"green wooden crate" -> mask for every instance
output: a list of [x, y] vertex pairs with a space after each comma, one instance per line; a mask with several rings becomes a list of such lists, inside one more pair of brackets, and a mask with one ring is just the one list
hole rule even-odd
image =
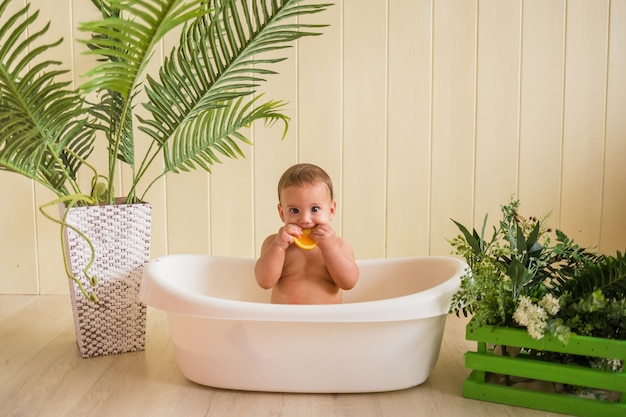
[[[605, 371], [580, 366], [552, 363], [530, 358], [521, 354], [516, 357], [497, 355], [489, 347], [494, 345], [535, 349], [552, 352], [565, 353], [626, 361], [626, 341], [579, 336], [573, 336], [567, 345], [550, 336], [546, 336], [539, 340], [532, 339], [525, 330], [491, 326], [476, 326], [470, 321], [466, 328], [466, 339], [478, 342], [477, 352], [466, 352], [465, 361], [466, 367], [473, 370], [463, 385], [463, 397], [561, 413], [582, 417], [613, 416], [626, 416], [626, 373]], [[590, 398], [586, 398], [555, 392], [547, 392], [491, 382], [487, 377], [488, 373], [584, 387], [591, 389], [605, 390], [622, 395], [619, 402]]]

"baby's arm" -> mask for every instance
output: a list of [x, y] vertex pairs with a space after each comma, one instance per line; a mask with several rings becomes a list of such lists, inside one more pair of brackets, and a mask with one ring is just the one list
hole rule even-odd
[[296, 232], [293, 225], [288, 225], [280, 228], [278, 233], [268, 236], [263, 243], [260, 256], [255, 265], [255, 277], [259, 286], [265, 289], [272, 288], [278, 281], [281, 277], [287, 249], [293, 242], [295, 237], [291, 234]]
[[316, 240], [324, 258], [325, 263], [330, 275], [337, 286], [343, 290], [347, 290], [351, 289], [355, 286], [359, 276], [359, 270], [357, 265], [352, 247], [347, 241], [336, 236], [333, 228], [329, 225], [319, 225], [312, 231], [311, 236]]

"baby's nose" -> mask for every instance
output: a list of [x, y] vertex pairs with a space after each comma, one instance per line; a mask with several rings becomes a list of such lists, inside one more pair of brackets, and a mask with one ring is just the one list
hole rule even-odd
[[303, 212], [305, 213], [302, 213], [299, 220], [300, 220], [300, 223], [307, 224], [309, 224], [311, 221], [311, 213], [307, 212]]

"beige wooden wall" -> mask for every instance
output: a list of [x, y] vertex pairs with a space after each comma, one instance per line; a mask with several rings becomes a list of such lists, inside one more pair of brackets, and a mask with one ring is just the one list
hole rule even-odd
[[[584, 246], [596, 245], [603, 254], [626, 248], [626, 0], [343, 0], [315, 20], [330, 23], [323, 37], [305, 39], [288, 52], [290, 59], [277, 67], [279, 74], [263, 89], [270, 97], [288, 100], [292, 122], [287, 139], [280, 141], [280, 126], [269, 130], [255, 125], [250, 132], [255, 145], [245, 150], [248, 158], [216, 166], [212, 175], [199, 172], [169, 177], [152, 190], [147, 199], [153, 204], [153, 256], [190, 252], [254, 258], [264, 237], [281, 226], [276, 210], [276, 182], [282, 171], [295, 162], [306, 161], [323, 165], [335, 180], [339, 212], [334, 222], [335, 229], [352, 242], [358, 258], [450, 254], [447, 240], [458, 233], [449, 218], [479, 225], [486, 211], [494, 222], [499, 217], [499, 206], [515, 194], [521, 199], [523, 213], [539, 215], [552, 210], [551, 225], [560, 228]], [[0, 172], [0, 216], [0, 293], [66, 293], [57, 226], [41, 217], [36, 208], [53, 196], [18, 176]], [[73, 38], [76, 22], [94, 16], [88, 0], [31, 0], [47, 16], [54, 16], [53, 37]], [[85, 70], [85, 58], [69, 44], [55, 56], [74, 70], [74, 81]]]

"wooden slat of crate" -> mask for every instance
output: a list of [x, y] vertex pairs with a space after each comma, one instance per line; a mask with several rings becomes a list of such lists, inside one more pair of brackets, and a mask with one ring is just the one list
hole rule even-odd
[[[463, 385], [463, 397], [568, 414], [583, 417], [594, 417], [600, 415], [626, 416], [626, 374], [622, 372], [613, 372], [587, 368], [579, 366], [545, 362], [523, 355], [515, 357], [494, 355], [487, 347], [493, 345], [527, 348], [554, 352], [565, 353], [626, 361], [626, 341], [579, 336], [572, 336], [568, 344], [564, 344], [556, 338], [547, 336], [539, 340], [531, 338], [525, 330], [492, 326], [475, 326], [471, 320], [466, 329], [466, 338], [478, 342], [477, 352], [466, 352], [466, 367], [473, 370]], [[621, 393], [621, 402], [615, 402], [599, 399], [578, 397], [558, 392], [548, 392], [488, 382], [486, 378], [487, 373], [491, 373], [604, 390]]]

